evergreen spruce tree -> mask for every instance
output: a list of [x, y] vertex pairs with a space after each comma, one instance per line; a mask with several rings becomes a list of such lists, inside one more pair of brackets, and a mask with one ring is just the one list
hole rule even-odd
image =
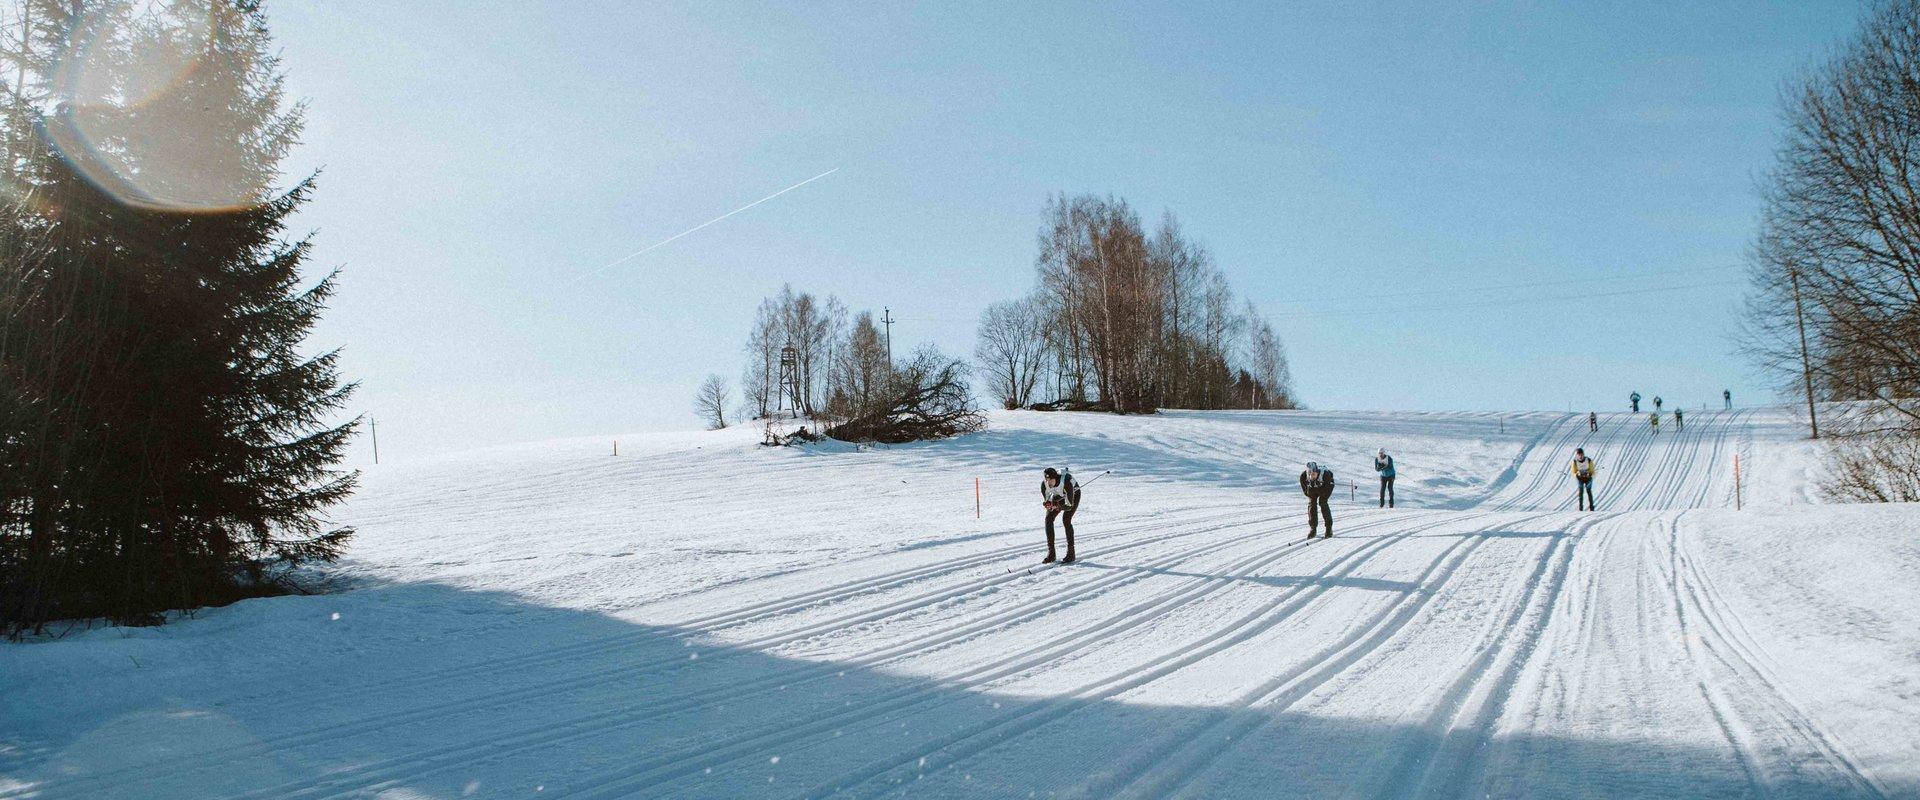
[[[41, 3], [44, 29], [25, 39], [39, 48], [13, 65], [43, 92], [17, 91], [8, 119], [32, 119], [35, 134], [10, 158], [13, 204], [0, 239], [27, 242], [32, 258], [7, 257], [0, 293], [0, 374], [15, 387], [0, 414], [7, 440], [0, 466], [24, 479], [26, 497], [0, 496], [0, 585], [8, 594], [3, 622], [16, 629], [56, 617], [101, 615], [145, 621], [161, 610], [217, 603], [284, 583], [299, 563], [337, 558], [352, 530], [330, 525], [324, 511], [350, 494], [357, 476], [336, 467], [358, 421], [334, 422], [352, 387], [338, 378], [336, 352], [305, 354], [301, 346], [334, 288], [333, 274], [305, 286], [300, 273], [310, 249], [308, 238], [286, 236], [289, 218], [314, 190], [311, 176], [276, 190], [280, 162], [298, 139], [303, 109], [287, 105], [265, 20], [255, 5], [217, 0], [177, 0], [135, 10], [121, 3]], [[58, 335], [31, 334], [36, 324]]]

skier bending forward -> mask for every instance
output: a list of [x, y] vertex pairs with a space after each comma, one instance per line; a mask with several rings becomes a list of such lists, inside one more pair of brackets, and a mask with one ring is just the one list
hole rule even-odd
[[1585, 454], [1583, 448], [1576, 448], [1575, 455], [1572, 461], [1570, 470], [1577, 483], [1577, 503], [1580, 510], [1597, 510], [1597, 505], [1594, 500], [1592, 485], [1596, 469], [1596, 463]]
[[1046, 509], [1045, 528], [1047, 538], [1048, 552], [1042, 563], [1054, 563], [1056, 559], [1054, 520], [1060, 516], [1063, 525], [1066, 539], [1066, 553], [1064, 559], [1057, 559], [1063, 563], [1072, 563], [1076, 560], [1074, 538], [1073, 517], [1081, 498], [1081, 492], [1070, 472], [1048, 468], [1044, 470], [1042, 489], [1043, 505]]
[[1328, 501], [1335, 489], [1335, 477], [1332, 471], [1324, 468], [1315, 462], [1308, 462], [1307, 469], [1300, 474], [1300, 486], [1308, 501], [1309, 515], [1309, 539], [1314, 538], [1321, 517], [1325, 517], [1327, 538], [1333, 537], [1333, 518]]
[[[1394, 483], [1396, 475], [1396, 471], [1393, 458], [1382, 447], [1375, 458], [1375, 467], [1380, 477], [1381, 482], [1380, 501], [1380, 507], [1392, 507], [1394, 502]], [[1329, 531], [1332, 526], [1329, 519]]]

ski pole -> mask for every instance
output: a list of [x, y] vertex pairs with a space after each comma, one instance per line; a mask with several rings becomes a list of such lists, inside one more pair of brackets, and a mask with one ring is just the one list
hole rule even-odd
[[1095, 482], [1100, 478], [1110, 474], [1111, 470], [1106, 470], [1093, 478], [1077, 485], [1083, 488]]

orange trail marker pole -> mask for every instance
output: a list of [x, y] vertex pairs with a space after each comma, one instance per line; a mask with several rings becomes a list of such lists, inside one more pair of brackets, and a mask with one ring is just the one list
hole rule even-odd
[[976, 519], [981, 519], [981, 492], [980, 479], [976, 476], [975, 483], [976, 505]]

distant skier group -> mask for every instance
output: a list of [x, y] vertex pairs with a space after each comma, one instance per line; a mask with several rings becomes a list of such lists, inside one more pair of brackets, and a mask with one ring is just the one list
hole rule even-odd
[[[1048, 552], [1042, 563], [1072, 563], [1076, 560], [1073, 518], [1083, 498], [1082, 488], [1067, 469], [1049, 467], [1044, 470], [1041, 489]], [[1333, 514], [1329, 503], [1337, 484], [1334, 471], [1315, 461], [1309, 461], [1299, 477], [1299, 485], [1308, 507], [1308, 539], [1333, 537]], [[1598, 510], [1592, 485], [1599, 466], [1582, 448], [1576, 448], [1569, 471], [1576, 482], [1576, 500], [1578, 509], [1583, 511]], [[1397, 473], [1394, 458], [1381, 447], [1374, 460], [1374, 468], [1380, 479], [1379, 507], [1392, 508], [1395, 503], [1394, 485]], [[1650, 429], [1654, 435], [1658, 434], [1664, 398], [1656, 396], [1652, 399], [1654, 410], [1649, 416]], [[1066, 550], [1064, 557], [1059, 556], [1056, 545], [1055, 522], [1058, 518], [1064, 531]], [[1636, 391], [1629, 394], [1632, 413], [1639, 414], [1642, 395]], [[1684, 430], [1684, 409], [1675, 408], [1674, 427], [1676, 432]], [[1590, 412], [1587, 419], [1590, 433], [1599, 431], [1598, 412]], [[1732, 409], [1731, 390], [1722, 390], [1725, 409]]]
[[[1048, 467], [1043, 470], [1041, 492], [1048, 552], [1041, 564], [1076, 562], [1075, 532], [1073, 518], [1083, 499], [1082, 487], [1067, 469]], [[1299, 477], [1299, 485], [1308, 505], [1309, 538], [1331, 538], [1333, 534], [1333, 516], [1330, 501], [1338, 482], [1333, 471], [1317, 462], [1309, 461]], [[1375, 454], [1374, 467], [1380, 479], [1379, 506], [1391, 509], [1395, 503], [1394, 484], [1397, 472], [1393, 457], [1383, 447]], [[1066, 549], [1063, 557], [1057, 549], [1056, 518], [1064, 532]]]
[[[1662, 397], [1656, 395], [1653, 399], [1654, 410], [1648, 416], [1649, 429], [1652, 435], [1658, 435], [1660, 431], [1661, 412], [1664, 402]], [[1673, 417], [1673, 429], [1677, 432], [1684, 431], [1685, 414], [1684, 408], [1676, 407]], [[1635, 390], [1629, 397], [1631, 414], [1640, 414], [1642, 395]], [[1723, 409], [1732, 410], [1731, 389], [1723, 389]], [[1590, 431], [1597, 431], [1599, 427], [1597, 412], [1590, 412], [1588, 419]]]

